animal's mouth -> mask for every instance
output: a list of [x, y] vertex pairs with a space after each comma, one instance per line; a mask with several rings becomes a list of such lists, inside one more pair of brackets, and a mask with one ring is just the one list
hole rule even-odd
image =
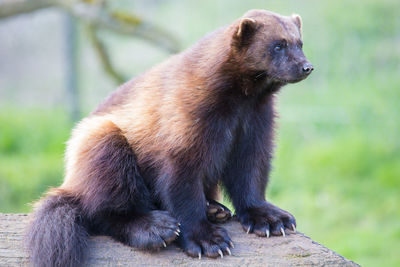
[[312, 72], [304, 73], [302, 74], [297, 76], [296, 78], [290, 79], [286, 79], [282, 77], [278, 77], [274, 75], [272, 75], [266, 71], [258, 71], [257, 75], [255, 75], [254, 80], [261, 79], [266, 79], [267, 83], [277, 83], [281, 84], [296, 83], [301, 81], [307, 78], [311, 73]]
[[308, 74], [306, 75], [296, 79], [288, 80], [287, 83], [296, 83], [301, 81], [308, 77]]
[[300, 76], [296, 78], [292, 79], [288, 79], [278, 78], [277, 77], [273, 80], [279, 81], [277, 82], [288, 83], [296, 83], [301, 81], [305, 79], [309, 76], [311, 72], [309, 73], [307, 73]]
[[307, 77], [300, 77], [302, 78], [294, 79], [286, 79], [278, 78], [272, 79], [276, 82], [282, 83], [285, 84], [292, 83], [296, 83], [301, 81], [305, 79]]

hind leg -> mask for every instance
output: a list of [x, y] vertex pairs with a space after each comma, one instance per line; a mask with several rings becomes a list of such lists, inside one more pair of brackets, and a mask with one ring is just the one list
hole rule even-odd
[[207, 188], [205, 188], [205, 194], [207, 202], [207, 212], [206, 210], [208, 220], [213, 223], [223, 223], [229, 220], [233, 215], [231, 211], [225, 206], [217, 201], [220, 197], [220, 190], [218, 184], [215, 184]]
[[92, 234], [98, 234], [109, 235], [117, 240], [134, 247], [145, 249], [157, 249], [168, 244], [176, 238], [179, 231], [178, 222], [165, 211], [156, 210], [152, 197], [137, 166], [135, 156], [127, 140], [119, 128], [111, 121], [100, 118], [89, 118], [88, 121], [83, 121], [74, 132], [67, 151], [67, 160], [73, 160], [67, 163], [67, 179], [62, 188], [71, 192], [78, 198]]
[[207, 216], [208, 220], [214, 223], [223, 223], [227, 221], [232, 218], [233, 214], [232, 213], [227, 207], [220, 203], [212, 199], [208, 199], [207, 202]]
[[144, 250], [157, 250], [160, 248], [165, 247], [176, 239], [180, 232], [178, 223], [167, 211], [157, 210], [152, 210], [144, 214], [134, 214], [134, 216], [129, 216], [118, 214], [106, 214], [98, 216], [92, 223], [91, 230], [91, 234], [102, 235], [108, 235], [117, 240], [127, 245]]

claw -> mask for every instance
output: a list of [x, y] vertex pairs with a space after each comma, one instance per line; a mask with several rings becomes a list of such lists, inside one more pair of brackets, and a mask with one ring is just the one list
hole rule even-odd
[[249, 234], [251, 227], [252, 226], [249, 226], [246, 232], [248, 234]]
[[229, 244], [233, 249], [234, 247], [234, 243], [231, 241], [230, 240]]
[[181, 226], [181, 223], [178, 222], [178, 226]]
[[180, 234], [176, 231], [175, 232], [175, 233], [178, 237]]
[[223, 253], [219, 248], [218, 253], [221, 257], [222, 259], [223, 257]]
[[292, 226], [293, 231], [296, 232], [296, 228], [294, 224], [291, 224]]
[[206, 205], [209, 206], [209, 202], [207, 200]]
[[199, 252], [198, 255], [199, 260], [201, 260], [201, 252]]
[[230, 250], [227, 246], [226, 250], [229, 255], [232, 255]]
[[165, 241], [163, 241], [163, 246], [166, 247], [167, 247], [167, 245]]
[[266, 233], [266, 237], [269, 238], [270, 236], [270, 232], [267, 228]]
[[176, 232], [181, 233], [180, 229], [177, 229]]
[[280, 230], [283, 236], [285, 237], [285, 232], [283, 228], [281, 226]]

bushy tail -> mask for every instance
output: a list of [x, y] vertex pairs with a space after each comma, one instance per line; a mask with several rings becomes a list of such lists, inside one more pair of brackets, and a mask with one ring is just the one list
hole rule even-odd
[[83, 252], [87, 245], [89, 235], [83, 224], [82, 218], [78, 207], [70, 198], [63, 196], [57, 195], [55, 196], [50, 196], [42, 200], [39, 207], [35, 211], [31, 222], [27, 230], [27, 244], [33, 266], [38, 267], [50, 267], [61, 266], [66, 267], [79, 266], [83, 259]]

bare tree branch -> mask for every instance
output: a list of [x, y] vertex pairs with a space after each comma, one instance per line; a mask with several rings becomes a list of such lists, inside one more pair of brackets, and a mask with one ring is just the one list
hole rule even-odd
[[50, 0], [0, 0], [0, 19], [9, 17], [25, 13], [29, 13], [36, 10], [52, 6], [54, 5], [54, 1]]
[[140, 38], [148, 41], [160, 47], [165, 49], [169, 52], [174, 53], [178, 52], [178, 44], [177, 40], [164, 30], [156, 26], [149, 22], [142, 19], [137, 16], [121, 11], [114, 11], [110, 12], [103, 9], [96, 5], [84, 4], [77, 5], [75, 4], [68, 4], [68, 1], [64, 1], [59, 4], [64, 10], [77, 18], [97, 27], [109, 30], [116, 33]]
[[178, 43], [176, 39], [165, 30], [156, 26], [149, 22], [142, 19], [135, 15], [121, 11], [109, 11], [103, 7], [104, 1], [94, 0], [0, 0], [0, 19], [12, 16], [19, 14], [31, 12], [39, 9], [53, 6], [58, 7], [69, 13], [78, 19], [99, 28], [103, 28], [119, 34], [127, 35], [144, 39], [172, 53], [178, 52]]
[[[70, 25], [72, 23], [71, 16], [86, 23], [88, 27], [89, 36], [106, 73], [118, 84], [120, 84], [126, 81], [125, 77], [116, 70], [113, 65], [106, 47], [99, 37], [97, 32], [101, 29], [105, 29], [115, 33], [136, 37], [146, 40], [161, 48], [162, 48], [173, 54], [178, 51], [178, 41], [166, 31], [135, 15], [127, 12], [118, 10], [110, 11], [106, 6], [106, 0], [0, 0], [0, 19], [7, 18], [20, 14], [24, 14], [48, 7], [55, 7], [61, 9], [69, 15]], [[79, 104], [76, 78], [77, 74], [75, 68], [72, 67], [76, 59], [76, 52], [72, 51], [75, 45], [69, 42], [75, 42], [73, 36], [67, 36], [70, 50], [67, 57], [68, 66], [67, 70], [68, 84], [67, 83], [69, 97], [70, 95], [72, 116], [75, 121], [79, 116]], [[70, 26], [67, 31], [71, 33], [72, 28]]]
[[106, 72], [117, 84], [121, 84], [126, 81], [126, 78], [115, 70], [112, 64], [111, 60], [107, 51], [104, 45], [100, 39], [98, 35], [96, 26], [90, 25], [88, 29], [89, 36], [97, 53], [99, 58], [102, 63], [103, 67]]

